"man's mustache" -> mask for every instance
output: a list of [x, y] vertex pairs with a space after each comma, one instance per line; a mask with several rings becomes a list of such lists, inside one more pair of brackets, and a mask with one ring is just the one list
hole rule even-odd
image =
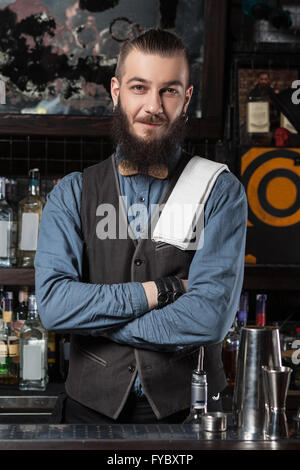
[[169, 121], [165, 118], [157, 118], [153, 116], [149, 118], [141, 118], [136, 120], [136, 122], [147, 124], [164, 124], [168, 122]]

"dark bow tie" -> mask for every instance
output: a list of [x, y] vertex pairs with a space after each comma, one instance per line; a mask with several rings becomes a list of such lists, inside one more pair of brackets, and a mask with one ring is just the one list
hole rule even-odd
[[[148, 167], [147, 175], [160, 179], [164, 179], [167, 178], [168, 174], [168, 169], [166, 165], [164, 164], [153, 164]], [[119, 162], [118, 167], [119, 173], [124, 176], [131, 176], [139, 173], [136, 165], [134, 165], [131, 161], [127, 160], [123, 160]]]

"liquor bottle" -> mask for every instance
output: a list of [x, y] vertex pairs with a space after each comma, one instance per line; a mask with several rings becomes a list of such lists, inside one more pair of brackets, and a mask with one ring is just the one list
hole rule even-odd
[[7, 201], [12, 208], [15, 214], [17, 215], [18, 207], [18, 188], [17, 179], [7, 178], [5, 180], [5, 196]]
[[203, 368], [204, 356], [204, 347], [200, 346], [199, 350], [198, 363], [197, 369], [193, 370], [192, 374], [191, 389], [191, 401], [190, 412], [188, 416], [184, 421], [184, 424], [192, 424], [196, 426], [195, 431], [201, 430], [202, 418], [203, 414], [207, 413], [207, 378], [206, 373]]
[[260, 294], [256, 295], [256, 326], [264, 327], [266, 324], [266, 309], [267, 295], [265, 294]]
[[195, 370], [192, 372], [191, 393], [191, 403], [190, 412], [187, 418], [185, 419], [184, 424], [196, 424], [201, 425], [201, 421], [202, 417], [207, 411], [207, 378], [205, 370]]
[[249, 301], [248, 292], [243, 292], [241, 295], [239, 304], [239, 308], [237, 316], [237, 326], [240, 333], [241, 333], [241, 328], [245, 327], [247, 325], [248, 315], [249, 305]]
[[4, 305], [5, 297], [5, 293], [1, 285], [1, 308], [0, 331], [0, 383], [5, 383], [9, 376], [9, 366], [8, 343], [8, 336], [6, 326], [3, 320], [3, 312], [5, 307]]
[[36, 390], [45, 391], [48, 381], [48, 367], [47, 346], [48, 338], [47, 331], [40, 322], [35, 295], [31, 294], [28, 299], [28, 315], [20, 333], [20, 371], [19, 390]]
[[66, 379], [68, 372], [69, 365], [70, 345], [70, 334], [66, 334], [61, 336], [59, 343], [59, 369], [60, 377], [64, 380]]
[[0, 316], [2, 320], [3, 305], [5, 304], [3, 304], [5, 296], [4, 286], [2, 285], [0, 285]]
[[249, 143], [256, 145], [266, 145], [271, 143], [270, 120], [270, 100], [267, 96], [259, 97], [253, 96], [249, 96], [247, 103], [246, 123], [248, 138], [250, 139]]
[[7, 384], [14, 384], [18, 383], [20, 358], [19, 353], [19, 340], [15, 332], [12, 324], [13, 316], [13, 292], [7, 291], [4, 298], [1, 331], [1, 364], [2, 362], [0, 382]]
[[29, 170], [30, 179], [29, 184], [28, 195], [20, 201], [18, 209], [18, 263], [20, 267], [33, 267], [37, 244], [40, 220], [41, 220], [42, 210], [45, 202], [43, 197], [40, 196], [40, 179], [39, 168]]
[[18, 295], [18, 300], [19, 302], [17, 308], [15, 309], [14, 316], [13, 326], [17, 336], [18, 336], [19, 338], [21, 329], [25, 322], [27, 318], [28, 310], [28, 287], [25, 286], [20, 289]]
[[227, 380], [228, 386], [235, 386], [235, 380], [237, 367], [238, 353], [240, 342], [240, 333], [238, 325], [238, 316], [236, 316], [233, 324], [226, 336], [223, 342], [222, 354], [222, 358], [225, 372]]
[[5, 198], [5, 178], [0, 176], [0, 267], [10, 267], [16, 264], [16, 215], [11, 207]]
[[239, 308], [236, 317], [232, 326], [225, 338], [223, 344], [222, 357], [227, 380], [229, 386], [234, 386], [235, 384], [236, 373], [237, 369], [238, 355], [240, 344], [241, 329], [247, 324], [248, 314], [248, 292], [243, 292], [240, 297]]
[[48, 329], [48, 371], [49, 379], [51, 382], [56, 380], [58, 377], [58, 362], [59, 362], [57, 357], [59, 348], [57, 345], [58, 345], [58, 338], [54, 331], [50, 331]]

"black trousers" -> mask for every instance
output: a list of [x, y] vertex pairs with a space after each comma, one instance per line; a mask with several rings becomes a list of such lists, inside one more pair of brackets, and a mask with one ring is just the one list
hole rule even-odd
[[[137, 398], [132, 392], [130, 395], [122, 411], [117, 420], [114, 420], [87, 407], [79, 403], [63, 393], [59, 396], [53, 413], [50, 419], [50, 423], [71, 424], [113, 424], [124, 423], [128, 424], [167, 423], [167, 424], [182, 423], [189, 414], [189, 409], [182, 410], [165, 418], [158, 420], [152, 410], [151, 406], [146, 398]], [[222, 411], [221, 397], [218, 400], [209, 398], [207, 407], [208, 411]]]

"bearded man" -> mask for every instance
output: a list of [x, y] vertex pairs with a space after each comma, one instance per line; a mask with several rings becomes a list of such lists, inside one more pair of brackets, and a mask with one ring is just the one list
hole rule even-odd
[[[37, 302], [42, 322], [48, 330], [71, 333], [70, 361], [65, 394], [59, 399], [54, 415], [55, 422], [70, 423], [182, 423], [188, 414], [191, 397], [191, 379], [193, 370], [197, 368], [200, 346], [204, 347], [204, 362], [208, 383], [208, 410], [220, 410], [220, 394], [226, 385], [221, 355], [221, 344], [235, 317], [242, 287], [247, 213], [247, 201], [241, 182], [226, 168], [218, 168], [213, 178], [206, 168], [219, 164], [187, 154], [182, 148], [187, 111], [193, 90], [190, 80], [188, 55], [183, 43], [176, 35], [164, 30], [150, 29], [122, 46], [111, 86], [111, 93], [114, 105], [113, 134], [116, 144], [115, 153], [109, 158], [80, 172], [71, 173], [63, 178], [48, 195], [42, 218], [35, 261]], [[184, 237], [176, 243], [181, 227], [176, 211], [173, 238], [155, 237], [157, 223], [163, 220], [164, 211], [173, 198], [181, 208], [188, 195], [202, 200], [202, 185], [205, 193], [203, 237], [194, 246]], [[193, 235], [197, 234], [200, 218], [193, 215]]]

